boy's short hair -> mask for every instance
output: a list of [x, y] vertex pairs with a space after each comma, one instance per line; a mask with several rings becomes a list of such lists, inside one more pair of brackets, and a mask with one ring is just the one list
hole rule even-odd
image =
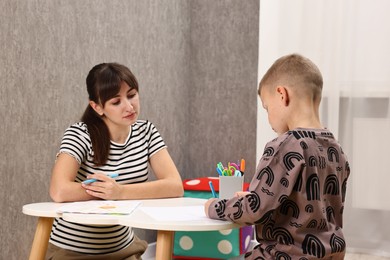
[[277, 86], [289, 86], [297, 90], [297, 93], [302, 94], [306, 93], [313, 97], [313, 100], [320, 101], [323, 84], [323, 79], [320, 71], [316, 65], [310, 60], [298, 54], [291, 54], [289, 55], [283, 56], [275, 61], [265, 74], [259, 84], [258, 94], [260, 95], [261, 89], [265, 86], [273, 88]]

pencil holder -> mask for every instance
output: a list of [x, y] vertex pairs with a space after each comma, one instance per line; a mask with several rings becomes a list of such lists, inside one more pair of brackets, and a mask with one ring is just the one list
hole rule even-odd
[[219, 198], [222, 199], [229, 199], [233, 197], [234, 197], [235, 193], [239, 191], [243, 191], [243, 185], [244, 177], [240, 176], [219, 176]]

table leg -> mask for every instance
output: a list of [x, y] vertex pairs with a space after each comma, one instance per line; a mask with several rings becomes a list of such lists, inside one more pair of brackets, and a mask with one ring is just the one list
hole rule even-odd
[[33, 242], [31, 250], [29, 259], [32, 260], [37, 260], [44, 259], [47, 250], [51, 229], [54, 219], [55, 218], [45, 217], [39, 217]]
[[173, 249], [174, 231], [159, 230], [157, 233], [156, 254], [156, 259], [163, 260], [171, 260], [172, 258]]

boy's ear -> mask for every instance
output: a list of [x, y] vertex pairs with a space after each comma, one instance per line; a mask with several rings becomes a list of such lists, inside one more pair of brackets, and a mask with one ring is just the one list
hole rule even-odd
[[276, 91], [278, 96], [279, 96], [281, 102], [286, 106], [290, 105], [289, 104], [289, 92], [287, 88], [283, 86], [278, 86], [277, 88], [276, 86]]
[[93, 101], [89, 101], [89, 105], [93, 108], [95, 112], [99, 114], [101, 116], [103, 116], [103, 110], [101, 106]]

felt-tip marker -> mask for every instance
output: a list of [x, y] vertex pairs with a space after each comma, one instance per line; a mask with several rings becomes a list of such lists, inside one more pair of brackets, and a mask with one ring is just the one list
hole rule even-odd
[[210, 189], [214, 198], [218, 198], [218, 197], [215, 191], [212, 181], [209, 181], [209, 183]]
[[[97, 179], [93, 178], [89, 179], [88, 179], [82, 182], [84, 184], [88, 184], [98, 181]], [[114, 178], [119, 176], [119, 174], [117, 173], [110, 173], [112, 174], [107, 174], [108, 177]]]

